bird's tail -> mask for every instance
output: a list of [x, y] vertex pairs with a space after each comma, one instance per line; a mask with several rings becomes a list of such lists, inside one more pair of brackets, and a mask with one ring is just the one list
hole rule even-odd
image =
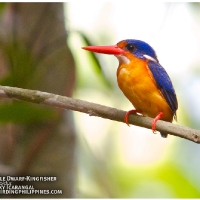
[[160, 132], [160, 133], [163, 138], [167, 138], [168, 134], [164, 132]]
[[[160, 133], [163, 138], [167, 138], [168, 134], [169, 133], [164, 132], [160, 132]], [[177, 117], [175, 112], [174, 117], [174, 118], [177, 122]], [[171, 123], [173, 120], [172, 118]]]

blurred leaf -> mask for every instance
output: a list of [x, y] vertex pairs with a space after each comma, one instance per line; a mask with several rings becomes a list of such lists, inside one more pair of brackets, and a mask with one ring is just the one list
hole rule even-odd
[[[99, 74], [104, 81], [105, 84], [106, 82], [107, 87], [111, 88], [111, 84], [110, 82], [105, 75], [99, 59], [96, 55], [96, 54], [92, 52], [88, 52], [92, 62], [96, 64], [94, 65], [92, 65]], [[79, 35], [80, 35], [84, 42], [86, 46], [91, 46], [95, 45], [93, 43], [86, 34], [80, 31], [77, 31]]]
[[55, 119], [56, 115], [56, 114], [52, 109], [43, 107], [37, 105], [24, 102], [16, 101], [9, 104], [1, 104], [0, 107], [0, 122], [3, 123], [11, 122], [20, 123], [29, 123], [42, 122], [42, 121]]
[[195, 185], [190, 182], [192, 181], [189, 181], [183, 172], [183, 171], [178, 168], [171, 163], [170, 163], [166, 165], [168, 166], [166, 167], [162, 167], [162, 169], [158, 171], [158, 173], [157, 174], [160, 179], [172, 187], [174, 192], [176, 193], [176, 197], [181, 198], [198, 198], [200, 197], [200, 193]]
[[11, 74], [7, 75], [9, 76], [4, 77], [1, 79], [0, 80], [0, 85], [2, 85], [11, 86], [13, 82], [13, 79]]
[[1, 2], [0, 5], [0, 15], [4, 9], [6, 5], [6, 3]]

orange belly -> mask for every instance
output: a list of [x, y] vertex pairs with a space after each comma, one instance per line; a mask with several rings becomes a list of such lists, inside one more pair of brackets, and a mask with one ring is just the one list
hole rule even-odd
[[132, 58], [130, 63], [126, 64], [120, 64], [117, 71], [117, 78], [118, 84], [120, 88], [124, 94], [126, 96], [136, 109], [141, 111], [143, 115], [145, 115], [153, 118], [157, 116], [160, 112], [163, 112], [162, 120], [171, 122], [173, 118], [173, 116], [172, 112], [170, 108], [159, 89], [156, 87], [156, 83], [149, 69], [148, 68], [146, 61], [141, 60], [135, 57], [133, 58], [135, 59]]

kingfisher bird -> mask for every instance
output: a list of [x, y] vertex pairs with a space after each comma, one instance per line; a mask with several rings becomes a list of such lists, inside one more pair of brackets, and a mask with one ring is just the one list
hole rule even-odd
[[[119, 42], [115, 45], [109, 46], [87, 46], [82, 49], [98, 53], [109, 54], [116, 56], [119, 62], [119, 65], [117, 71], [117, 79], [118, 85], [121, 90], [128, 99], [131, 102], [135, 109], [127, 112], [124, 118], [125, 123], [129, 126], [128, 119], [129, 115], [134, 113], [135, 114], [139, 113], [144, 116], [148, 116], [154, 118], [152, 124], [152, 130], [154, 134], [156, 130], [156, 122], [159, 120], [163, 120], [168, 122], [172, 122], [173, 118], [177, 120], [176, 112], [178, 108], [178, 103], [175, 91], [169, 76], [164, 68], [160, 64], [157, 57], [156, 53], [152, 47], [144, 41], [133, 39], [127, 39]], [[167, 133], [161, 131], [161, 136], [165, 138], [167, 137]]]

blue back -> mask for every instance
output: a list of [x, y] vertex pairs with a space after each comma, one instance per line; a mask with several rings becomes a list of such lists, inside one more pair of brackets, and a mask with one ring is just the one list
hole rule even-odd
[[154, 78], [159, 89], [163, 95], [171, 109], [174, 115], [176, 116], [176, 111], [178, 107], [178, 104], [174, 88], [173, 87], [172, 83], [169, 76], [168, 75], [164, 68], [158, 63], [151, 61], [149, 61], [148, 64], [148, 66], [153, 75]]

